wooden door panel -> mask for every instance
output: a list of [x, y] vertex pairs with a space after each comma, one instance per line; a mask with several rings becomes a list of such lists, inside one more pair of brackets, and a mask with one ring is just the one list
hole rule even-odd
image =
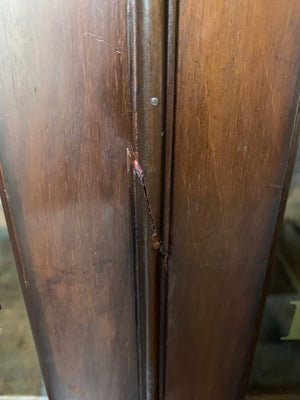
[[1, 50], [0, 63], [1, 106], [0, 155], [2, 170], [1, 190], [29, 313], [39, 351], [46, 384], [51, 399], [136, 399], [136, 354], [134, 340], [133, 306], [131, 280], [129, 196], [126, 160], [129, 132], [126, 4], [122, 1], [88, 1], [74, 0], [60, 1], [14, 0], [1, 2], [0, 35]]
[[166, 357], [166, 400], [200, 399], [235, 399], [239, 398], [268, 261], [288, 165], [288, 160], [294, 137], [293, 127], [299, 94], [300, 26], [300, 5], [298, 1], [205, 1], [181, 0], [178, 6], [178, 44], [176, 86], [174, 166], [171, 251], [168, 269], [168, 303]]
[[[298, 0], [211, 1], [169, 0], [167, 4], [157, 1], [130, 2], [97, 0], [37, 1], [5, 0], [1, 2], [0, 33], [0, 131], [1, 191], [20, 276], [50, 400], [95, 399], [155, 399], [159, 397], [169, 400], [193, 399], [218, 400], [239, 399], [267, 268], [278, 213], [283, 206], [295, 141], [297, 104], [299, 92], [300, 28], [300, 6]], [[127, 166], [126, 151], [132, 147], [144, 172], [142, 180]], [[151, 235], [162, 237], [161, 249], [153, 249]], [[149, 192], [144, 199], [144, 182]]]

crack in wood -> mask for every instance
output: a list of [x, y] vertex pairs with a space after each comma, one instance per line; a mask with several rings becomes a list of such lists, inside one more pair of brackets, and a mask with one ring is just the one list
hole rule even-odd
[[160, 237], [155, 224], [151, 207], [149, 197], [145, 180], [144, 173], [139, 163], [138, 158], [138, 153], [133, 150], [133, 148], [127, 148], [127, 163], [128, 169], [131, 164], [134, 171], [138, 177], [141, 184], [143, 188], [144, 196], [146, 201], [148, 214], [150, 221], [152, 229], [152, 236], [151, 236], [153, 248], [158, 251], [165, 257], [166, 255], [163, 249], [163, 244]]

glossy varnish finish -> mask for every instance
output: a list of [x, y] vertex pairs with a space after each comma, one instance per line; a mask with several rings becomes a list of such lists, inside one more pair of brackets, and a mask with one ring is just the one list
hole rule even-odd
[[10, 227], [22, 283], [36, 340], [38, 344], [46, 384], [51, 400], [137, 399], [136, 359], [131, 276], [129, 197], [126, 152], [130, 136], [130, 129], [128, 81], [126, 4], [122, 1], [25, 1], [14, 0], [1, 2], [0, 32], [1, 104], [0, 156], [6, 189], [1, 185], [7, 217], [11, 209]]
[[298, 1], [205, 1], [181, 0], [179, 4], [178, 27], [178, 48], [176, 88], [173, 201], [172, 210], [171, 252], [169, 261], [168, 304], [166, 352], [166, 400], [200, 399], [207, 400], [239, 399], [242, 379], [245, 371], [260, 296], [262, 289], [287, 168], [299, 91], [299, 65], [300, 5]]
[[161, 193], [162, 177], [162, 161], [164, 136], [165, 70], [164, 66], [165, 62], [165, 4], [159, 0], [145, 1], [139, 1], [131, 0], [129, 4], [129, 40], [130, 67], [132, 130], [132, 146], [135, 151], [140, 165], [143, 170], [150, 209], [144, 195], [144, 189], [138, 176], [133, 174], [131, 193], [133, 194], [132, 209], [133, 220], [132, 225], [133, 252], [132, 256], [135, 275], [136, 307], [137, 314], [136, 329], [139, 370], [139, 394], [141, 399], [153, 400], [158, 398], [159, 343], [160, 305], [160, 271], [157, 264], [159, 251], [153, 247], [152, 237], [154, 233], [149, 212], [153, 219], [156, 233], [161, 237], [160, 226], [160, 221], [162, 209]]
[[[97, 0], [38, 1], [4, 0], [0, 6], [0, 122], [0, 188], [22, 284], [50, 400], [96, 399], [115, 400], [197, 400], [232, 400], [240, 397], [261, 294], [279, 209], [283, 208], [295, 139], [294, 122], [299, 94], [300, 24], [300, 5], [298, 0], [201, 1], [190, 0], [146, 1]], [[148, 206], [141, 182], [127, 153], [138, 158], [147, 188]], [[161, 252], [153, 248], [149, 208], [163, 245]]]

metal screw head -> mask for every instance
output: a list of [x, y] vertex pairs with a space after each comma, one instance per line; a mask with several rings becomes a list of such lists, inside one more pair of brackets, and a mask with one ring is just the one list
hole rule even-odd
[[156, 97], [152, 97], [151, 99], [151, 103], [153, 106], [157, 106], [159, 102], [158, 98]]

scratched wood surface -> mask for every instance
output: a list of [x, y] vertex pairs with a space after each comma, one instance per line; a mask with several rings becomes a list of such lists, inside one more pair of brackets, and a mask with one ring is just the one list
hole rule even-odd
[[[149, 0], [135, 1], [129, 2], [135, 10], [135, 16], [132, 15], [131, 24], [135, 18], [135, 27], [131, 26], [130, 32], [132, 39], [130, 44], [133, 105], [136, 104], [136, 116], [133, 120], [132, 144], [138, 152], [139, 162], [143, 170], [148, 199], [146, 200], [141, 182], [136, 176], [133, 192], [135, 193], [134, 216], [137, 223], [135, 229], [135, 247], [132, 254], [134, 266], [136, 273], [136, 290], [138, 322], [137, 344], [139, 356], [139, 373], [140, 399], [158, 399], [159, 374], [160, 310], [160, 270], [157, 265], [158, 251], [153, 248], [152, 234], [160, 235], [162, 204], [161, 196], [163, 163], [164, 124], [165, 114], [164, 110], [165, 98], [165, 50], [166, 46], [165, 35], [165, 3], [160, 0]], [[154, 227], [153, 228], [149, 213], [153, 219]], [[150, 211], [147, 205], [148, 200], [150, 205]]]
[[298, 0], [205, 1], [181, 0], [179, 4], [177, 84], [176, 91], [173, 200], [171, 253], [169, 264], [168, 306], [166, 352], [166, 400], [231, 400], [240, 398], [243, 378], [269, 255], [287, 169], [290, 147], [293, 142], [293, 126], [299, 93], [300, 31], [300, 4]]
[[136, 400], [136, 356], [134, 340], [133, 303], [131, 279], [129, 197], [126, 161], [126, 150], [129, 136], [127, 43], [126, 34], [126, 2], [97, 0], [37, 1], [5, 0], [0, 3], [0, 122], [0, 157], [2, 169], [1, 191], [35, 338], [38, 344], [43, 371], [50, 399], [59, 400], [85, 399]]

